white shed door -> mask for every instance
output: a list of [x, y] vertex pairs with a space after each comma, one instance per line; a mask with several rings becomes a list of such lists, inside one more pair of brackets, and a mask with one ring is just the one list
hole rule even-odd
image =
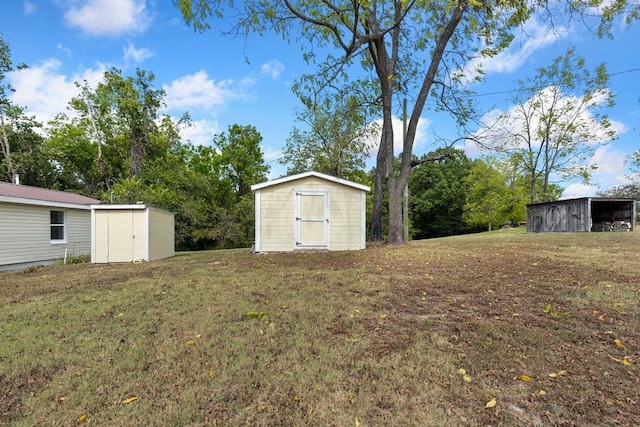
[[130, 210], [113, 210], [109, 211], [105, 211], [105, 221], [100, 224], [105, 229], [101, 232], [106, 235], [106, 242], [101, 242], [106, 245], [107, 257], [106, 262], [130, 262], [144, 258], [144, 232], [142, 219], [145, 217], [138, 212]]
[[328, 248], [329, 234], [329, 195], [327, 191], [296, 191], [296, 213], [295, 211], [296, 225], [295, 241], [296, 248]]

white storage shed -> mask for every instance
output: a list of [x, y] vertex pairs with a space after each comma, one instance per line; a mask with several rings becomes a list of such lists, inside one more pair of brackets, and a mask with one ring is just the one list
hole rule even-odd
[[371, 189], [367, 186], [316, 172], [307, 172], [254, 185], [250, 188], [255, 192], [255, 238], [254, 251], [259, 252], [282, 252], [300, 250], [357, 250], [366, 248], [366, 193]]
[[91, 205], [91, 263], [138, 262], [155, 260], [173, 256], [175, 252], [174, 221], [174, 215], [170, 212], [143, 204], [132, 204], [128, 205]]

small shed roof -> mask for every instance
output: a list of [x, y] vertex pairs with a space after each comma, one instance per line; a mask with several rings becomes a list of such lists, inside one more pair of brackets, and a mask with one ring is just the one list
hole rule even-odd
[[366, 191], [370, 191], [370, 187], [365, 185], [360, 184], [332, 176], [313, 171], [297, 174], [288, 176], [257, 184], [251, 186], [251, 190], [255, 191], [259, 189], [289, 182], [309, 177], [315, 177], [336, 183]]
[[556, 204], [567, 203], [584, 200], [588, 201], [605, 202], [631, 202], [635, 201], [634, 199], [624, 198], [619, 198], [597, 197], [578, 197], [580, 198], [563, 199], [554, 201], [531, 203], [527, 204], [527, 206], [533, 206], [551, 204]]
[[4, 182], [0, 182], [0, 202], [29, 204], [53, 206], [57, 206], [80, 205], [89, 209], [89, 205], [102, 203], [101, 201], [93, 198], [73, 193], [23, 185], [18, 185]]

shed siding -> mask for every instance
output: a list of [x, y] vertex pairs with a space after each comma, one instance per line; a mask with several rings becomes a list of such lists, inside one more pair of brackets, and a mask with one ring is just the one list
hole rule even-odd
[[92, 263], [131, 262], [149, 261], [174, 256], [174, 217], [172, 213], [163, 210], [141, 205], [133, 207], [126, 205], [108, 205], [95, 207], [92, 211], [94, 227], [93, 231], [93, 248]]
[[[69, 256], [78, 255], [88, 255], [90, 251], [90, 212], [86, 210], [63, 208], [52, 208], [44, 206], [0, 203], [0, 235], [2, 239], [0, 246], [0, 265], [6, 265], [50, 261], [63, 258], [66, 248]], [[62, 210], [66, 212], [66, 228], [67, 238], [66, 243], [52, 244], [50, 237], [50, 210]]]
[[174, 217], [171, 213], [149, 208], [149, 251], [149, 261], [159, 259], [170, 257], [174, 256], [175, 247], [174, 224]]
[[530, 206], [528, 208], [527, 231], [538, 232], [577, 232], [590, 231], [589, 203], [587, 199], [578, 199], [552, 203], [548, 203]]
[[302, 191], [329, 191], [330, 198], [329, 225], [330, 223], [328, 250], [354, 250], [363, 248], [361, 232], [363, 228], [362, 199], [363, 190], [328, 181], [317, 177], [312, 176], [268, 187], [261, 188], [257, 194], [259, 198], [259, 214], [260, 234], [256, 240], [260, 242], [259, 251], [266, 252], [291, 251], [295, 248], [295, 193]]
[[261, 251], [266, 252], [291, 251], [294, 246], [294, 189], [292, 185], [284, 184], [260, 190], [260, 214], [261, 226], [260, 231]]
[[582, 198], [527, 205], [527, 232], [589, 232], [594, 230], [594, 224], [606, 222], [622, 221], [628, 223], [631, 230], [635, 229], [635, 201], [622, 199], [586, 198]]

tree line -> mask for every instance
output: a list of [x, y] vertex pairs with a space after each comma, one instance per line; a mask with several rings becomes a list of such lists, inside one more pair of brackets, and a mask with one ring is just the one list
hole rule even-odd
[[37, 122], [20, 107], [10, 101], [11, 88], [6, 81], [6, 73], [16, 68], [11, 62], [9, 48], [0, 36], [1, 63], [0, 70], [0, 162], [1, 180], [10, 182], [19, 175], [21, 184], [79, 193], [112, 203], [134, 203], [140, 201], [174, 212], [176, 220], [176, 245], [178, 249], [195, 249], [247, 247], [253, 243], [253, 200], [249, 185], [266, 180], [268, 171], [260, 146], [262, 136], [252, 125], [231, 125], [226, 132], [212, 136], [211, 145], [193, 145], [182, 141], [180, 131], [191, 124], [187, 113], [178, 119], [160, 113], [165, 97], [164, 90], [154, 88], [154, 74], [138, 69], [133, 76], [126, 76], [116, 68], [104, 72], [102, 81], [93, 89], [86, 82], [77, 83], [80, 93], [69, 102], [69, 113], [60, 113], [46, 125]]
[[[236, 36], [273, 32], [300, 46], [303, 59], [316, 68], [300, 78], [293, 89], [307, 100], [325, 96], [328, 90], [337, 93], [346, 88], [359, 99], [356, 103], [373, 109], [380, 120], [380, 138], [376, 155], [370, 232], [372, 240], [381, 240], [386, 228], [386, 242], [394, 244], [403, 242], [403, 196], [414, 167], [413, 149], [419, 123], [429, 100], [434, 102], [436, 110], [451, 113], [462, 136], [467, 137], [477, 117], [468, 82], [483, 79], [483, 62], [509, 48], [518, 33], [526, 33], [525, 24], [532, 21], [561, 26], [579, 22], [600, 37], [610, 37], [612, 28], [622, 20], [628, 25], [640, 17], [640, 4], [631, 0], [578, 2], [459, 0], [429, 2], [410, 0], [372, 0], [352, 1], [342, 0], [213, 2], [209, 0], [175, 0], [185, 22], [198, 32], [207, 31], [225, 18], [234, 17], [224, 33]], [[509, 152], [517, 151], [528, 141], [519, 139], [524, 135], [532, 145], [526, 156], [514, 157], [525, 168], [529, 168], [529, 193], [534, 196], [541, 178], [543, 194], [550, 188], [548, 179], [553, 171], [588, 178], [590, 165], [575, 164], [587, 154], [582, 143], [589, 127], [566, 116], [559, 121], [557, 115], [544, 115], [531, 128], [524, 122], [524, 132], [510, 132], [513, 128], [500, 124], [492, 129], [506, 130], [507, 142], [504, 146], [501, 139], [479, 140], [479, 144]], [[526, 115], [552, 105], [552, 111], [570, 115], [594, 106], [608, 95], [601, 90], [606, 74], [601, 66], [594, 74], [575, 77], [556, 72], [563, 68], [584, 72], [584, 61], [568, 55], [548, 68], [549, 73], [538, 73], [538, 82], [549, 86], [534, 88], [535, 93], [524, 103]], [[406, 128], [400, 136], [394, 131], [393, 120], [400, 115], [402, 99], [410, 99]], [[587, 81], [581, 100], [565, 107], [561, 87], [573, 89]], [[394, 143], [401, 141], [401, 154], [394, 153]], [[537, 147], [551, 155], [541, 160]], [[568, 149], [552, 154], [557, 144]], [[606, 117], [601, 117], [600, 123], [607, 125]]]
[[[492, 4], [463, 0], [431, 4], [401, 0], [390, 2], [252, 2], [216, 8], [206, 0], [181, 0], [176, 2], [188, 24], [201, 32], [209, 28], [211, 19], [239, 6], [237, 32], [276, 31], [288, 37], [293, 33], [314, 42], [304, 46], [304, 58], [314, 58], [313, 47], [336, 48], [321, 62], [316, 72], [304, 76], [292, 86], [303, 107], [296, 115], [303, 128], [294, 127], [284, 147], [281, 163], [288, 165], [288, 174], [313, 170], [371, 185], [374, 191], [370, 198], [370, 239], [402, 243], [402, 197], [408, 187], [411, 234], [417, 238], [464, 233], [523, 221], [525, 203], [556, 199], [562, 191], [550, 177], [589, 179], [594, 167], [587, 162], [597, 146], [617, 137], [603, 109], [614, 103], [604, 63], [590, 70], [572, 48], [524, 82], [519, 82], [512, 98], [514, 109], [484, 121], [472, 132], [469, 123], [480, 123], [470, 92], [462, 82], [471, 77], [462, 70], [478, 56], [493, 57], [510, 45], [514, 31], [536, 14], [553, 15], [543, 2], [533, 7], [526, 1]], [[253, 240], [253, 206], [250, 185], [265, 180], [269, 169], [260, 150], [261, 135], [252, 125], [235, 125], [212, 138], [211, 145], [197, 146], [183, 142], [179, 133], [191, 123], [187, 112], [180, 119], [161, 114], [166, 93], [154, 87], [154, 74], [138, 68], [132, 77], [115, 68], [106, 72], [97, 87], [78, 81], [78, 94], [69, 104], [70, 114], [60, 113], [49, 124], [39, 124], [11, 100], [6, 74], [25, 66], [12, 64], [9, 48], [0, 35], [0, 162], [7, 181], [19, 174], [24, 184], [77, 192], [117, 203], [147, 202], [176, 213], [176, 244], [181, 250], [249, 246]], [[419, 159], [412, 152], [418, 124], [430, 96], [439, 110], [451, 113], [463, 140], [472, 141], [486, 153], [483, 158], [471, 160], [450, 141]], [[608, 35], [615, 17], [628, 13], [629, 22], [637, 17], [638, 4], [622, 2], [613, 9], [604, 6], [596, 24], [598, 35]], [[398, 99], [410, 97], [412, 103], [402, 135], [394, 134], [392, 122], [397, 115]], [[365, 173], [365, 162], [375, 144], [377, 148], [375, 169]], [[591, 10], [592, 6], [576, 5], [570, 12], [578, 17]], [[394, 141], [402, 140], [402, 153], [394, 154]]]

